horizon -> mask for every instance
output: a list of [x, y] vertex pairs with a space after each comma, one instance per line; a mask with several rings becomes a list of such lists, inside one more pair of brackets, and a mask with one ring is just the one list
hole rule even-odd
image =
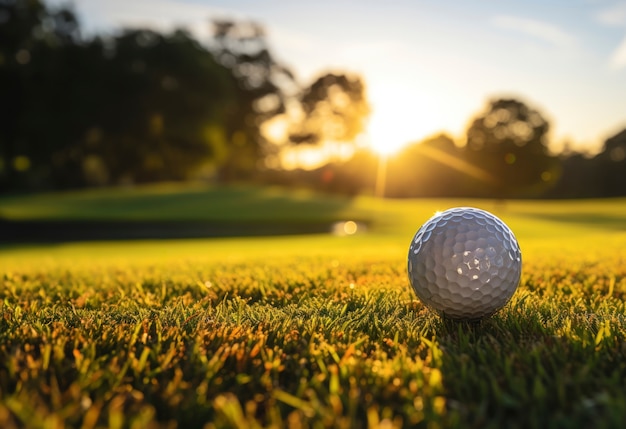
[[[281, 0], [260, 4], [244, 0], [229, 1], [185, 0], [142, 0], [126, 1], [74, 0], [72, 4], [87, 34], [112, 32], [127, 27], [141, 27], [164, 31], [180, 27], [187, 28], [200, 41], [209, 40], [211, 18], [225, 18], [256, 21], [266, 29], [269, 46], [276, 60], [290, 68], [301, 83], [307, 83], [325, 71], [349, 72], [363, 76], [372, 110], [366, 139], [376, 151], [389, 153], [443, 131], [461, 142], [469, 122], [482, 111], [489, 100], [501, 97], [514, 97], [537, 109], [551, 124], [550, 147], [557, 152], [567, 140], [571, 149], [586, 152], [599, 152], [605, 140], [626, 127], [626, 113], [620, 103], [626, 96], [626, 1], [557, 1], [547, 5], [534, 0], [523, 5], [510, 1], [501, 2], [485, 1], [469, 5], [457, 0], [440, 3], [425, 0], [416, 4], [405, 0], [383, 5], [373, 2], [357, 3], [349, 0], [294, 4]], [[47, 0], [46, 4], [56, 6], [67, 3], [60, 0]]]

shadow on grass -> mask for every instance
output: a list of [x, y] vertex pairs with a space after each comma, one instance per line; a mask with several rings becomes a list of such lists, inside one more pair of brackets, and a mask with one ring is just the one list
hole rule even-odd
[[165, 239], [259, 236], [267, 236], [311, 234], [327, 233], [331, 232], [332, 226], [331, 222], [295, 221], [271, 222], [267, 221], [255, 222], [236, 222], [216, 221], [212, 222], [190, 221], [85, 221], [81, 220], [69, 221], [9, 221], [0, 219], [0, 243], [68, 242], [108, 240]]
[[595, 337], [603, 318], [590, 314], [570, 314], [561, 317], [535, 312], [510, 311], [476, 323], [458, 323], [441, 319], [435, 327], [441, 359], [440, 364], [446, 391], [448, 409], [469, 425], [478, 427], [489, 421], [513, 422], [519, 427], [622, 427], [624, 407], [615, 408], [623, 399], [623, 378], [626, 373], [625, 367], [619, 364], [623, 359], [623, 349], [609, 337], [607, 344], [599, 343]]
[[1, 199], [5, 206], [0, 212], [0, 243], [58, 242], [143, 239], [165, 239], [292, 235], [328, 233], [332, 231], [333, 225], [346, 217], [367, 225], [366, 214], [350, 209], [353, 200], [303, 191], [247, 186], [238, 187], [174, 186], [156, 186], [137, 189], [110, 189], [51, 194], [27, 195]]

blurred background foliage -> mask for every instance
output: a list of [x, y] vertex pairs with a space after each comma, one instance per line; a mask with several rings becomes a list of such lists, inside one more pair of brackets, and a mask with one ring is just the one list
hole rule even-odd
[[[1, 0], [0, 9], [0, 189], [4, 193], [97, 186], [127, 185], [164, 181], [204, 180], [213, 183], [251, 182], [305, 187], [345, 194], [372, 193], [377, 186], [386, 197], [450, 196], [503, 198], [552, 197], [598, 197], [626, 195], [626, 130], [606, 140], [601, 152], [592, 156], [565, 150], [560, 153], [550, 152], [550, 123], [541, 113], [518, 99], [494, 98], [470, 120], [464, 140], [458, 141], [444, 134], [406, 145], [400, 152], [382, 157], [358, 141], [365, 131], [370, 108], [363, 78], [348, 72], [329, 71], [321, 74], [308, 85], [298, 82], [293, 73], [273, 57], [261, 24], [215, 19], [211, 39], [199, 41], [183, 28], [166, 34], [142, 28], [125, 29], [114, 35], [83, 36], [76, 16], [70, 8], [51, 9], [39, 0]], [[282, 155], [307, 147], [320, 147], [331, 143], [350, 156], [330, 156], [314, 168], [286, 167]]]

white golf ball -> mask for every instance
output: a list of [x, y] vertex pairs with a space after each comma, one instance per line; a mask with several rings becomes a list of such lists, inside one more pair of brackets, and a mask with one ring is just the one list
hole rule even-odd
[[474, 208], [460, 207], [450, 209], [435, 215], [420, 227], [410, 245], [408, 257], [408, 273], [411, 285], [417, 296], [424, 304], [444, 317], [459, 320], [476, 320], [493, 314], [508, 302], [518, 287], [521, 274], [521, 252], [515, 236], [506, 224], [489, 212]]

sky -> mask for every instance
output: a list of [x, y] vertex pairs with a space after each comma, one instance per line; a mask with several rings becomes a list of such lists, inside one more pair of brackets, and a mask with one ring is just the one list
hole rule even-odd
[[[307, 84], [320, 74], [331, 71], [346, 71], [363, 76], [372, 108], [367, 137], [379, 151], [392, 151], [407, 143], [444, 131], [461, 141], [470, 120], [484, 110], [488, 100], [500, 97], [516, 97], [537, 110], [551, 122], [550, 142], [557, 151], [566, 140], [576, 150], [599, 151], [605, 139], [626, 128], [626, 0], [385, 0], [317, 0], [313, 1], [263, 0], [72, 0], [83, 28], [88, 33], [113, 32], [122, 27], [150, 27], [161, 31], [185, 26], [200, 40], [207, 40], [210, 34], [210, 18], [229, 18], [255, 21], [265, 27], [270, 47], [275, 58], [294, 72], [301, 83]], [[68, 0], [47, 0], [48, 5], [66, 4]]]

